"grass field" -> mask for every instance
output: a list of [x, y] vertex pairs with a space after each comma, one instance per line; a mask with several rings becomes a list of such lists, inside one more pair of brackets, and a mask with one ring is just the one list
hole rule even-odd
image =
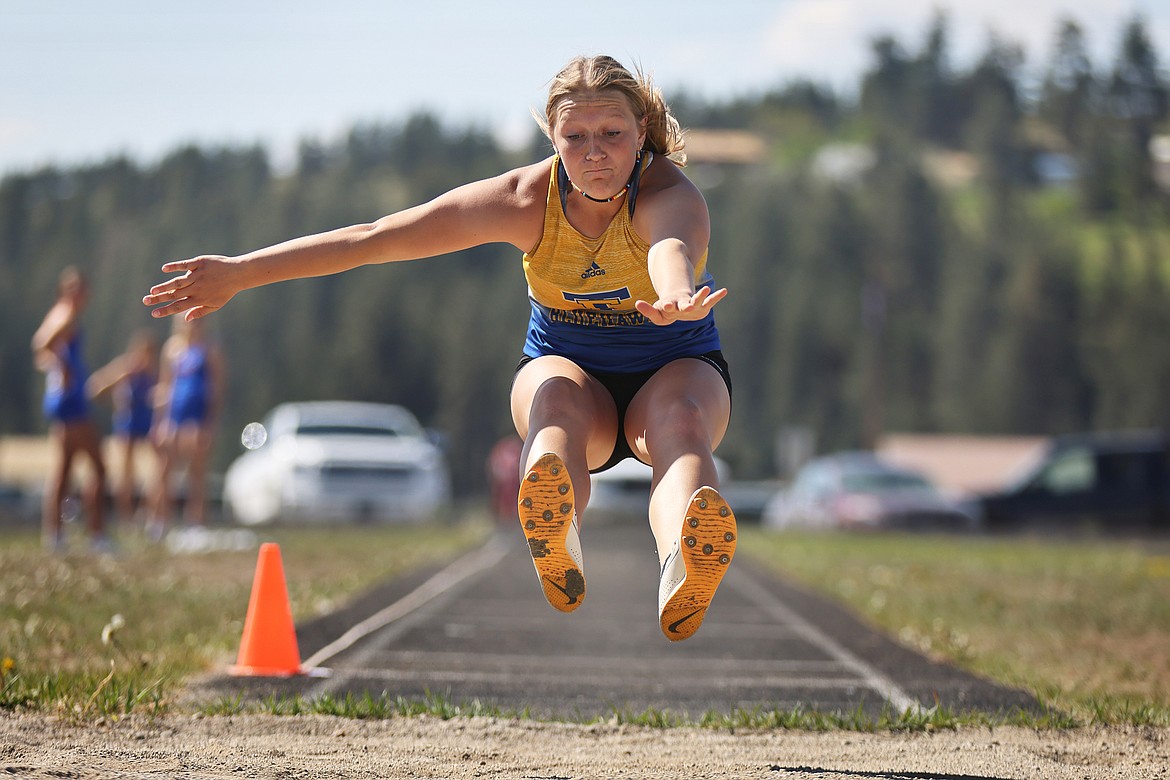
[[[1064, 541], [993, 537], [878, 536], [774, 534], [743, 527], [739, 550], [771, 565], [784, 576], [806, 584], [850, 605], [864, 618], [909, 645], [1005, 683], [1030, 690], [1051, 707], [1069, 715], [1066, 724], [1170, 724], [1170, 545], [1104, 540]], [[129, 538], [117, 559], [42, 554], [34, 530], [6, 530], [0, 542], [0, 709], [44, 711], [87, 718], [167, 711], [188, 676], [233, 662], [238, 648], [256, 560], [256, 551], [176, 556]], [[316, 617], [382, 580], [444, 560], [479, 542], [490, 531], [486, 523], [415, 528], [356, 527], [264, 530], [261, 539], [279, 543], [295, 620]], [[324, 704], [360, 716], [385, 711], [385, 703]], [[450, 701], [391, 705], [401, 712], [453, 710]], [[772, 725], [814, 725], [806, 715], [789, 721], [772, 717]], [[822, 722], [850, 727], [848, 713]], [[274, 709], [295, 710], [305, 703], [276, 704]]]
[[755, 531], [741, 536], [741, 546], [783, 574], [851, 606], [864, 619], [914, 648], [998, 681], [1033, 692], [1043, 702], [1083, 723], [1170, 725], [1170, 541], [896, 535], [773, 534]]
[[[160, 546], [149, 546], [137, 535], [125, 535], [117, 558], [81, 555], [53, 556], [42, 553], [37, 532], [6, 530], [0, 538], [0, 709], [28, 708], [84, 717], [166, 709], [186, 676], [235, 662], [257, 561], [257, 551], [172, 555]], [[279, 543], [294, 621], [318, 616], [384, 580], [443, 561], [478, 543], [489, 531], [485, 524], [459, 526], [286, 528], [260, 530], [260, 540]]]

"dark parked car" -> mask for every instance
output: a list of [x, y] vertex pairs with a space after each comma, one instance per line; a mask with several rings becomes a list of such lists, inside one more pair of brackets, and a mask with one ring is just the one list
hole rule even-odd
[[765, 526], [778, 529], [797, 528], [828, 530], [911, 530], [970, 531], [977, 529], [977, 519], [957, 502], [945, 496], [922, 474], [890, 463], [869, 452], [843, 452], [812, 459], [798, 471], [790, 487], [778, 493], [765, 505], [762, 521]]
[[1165, 432], [1144, 432], [1080, 434], [1056, 438], [1040, 461], [1017, 482], [1002, 492], [977, 497], [974, 502], [988, 530], [1031, 529], [1037, 530], [1170, 531], [1170, 439]]

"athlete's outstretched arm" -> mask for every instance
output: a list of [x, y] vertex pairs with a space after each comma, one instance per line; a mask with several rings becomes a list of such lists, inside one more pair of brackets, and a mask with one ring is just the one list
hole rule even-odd
[[152, 313], [156, 318], [186, 312], [186, 319], [196, 319], [220, 308], [242, 290], [291, 279], [330, 275], [365, 265], [431, 257], [491, 242], [521, 243], [529, 239], [525, 232], [524, 201], [520, 191], [524, 177], [520, 170], [461, 186], [427, 203], [383, 217], [375, 222], [349, 226], [318, 234], [297, 238], [235, 257], [206, 255], [164, 264], [162, 271], [179, 275], [152, 287], [142, 302], [147, 306], [157, 306]]
[[640, 201], [651, 245], [648, 256], [648, 269], [652, 285], [658, 295], [658, 301], [635, 301], [635, 307], [654, 324], [666, 325], [679, 320], [698, 320], [707, 316], [713, 306], [726, 296], [728, 290], [722, 289], [713, 292], [705, 286], [695, 290], [695, 263], [706, 251], [710, 235], [709, 216], [705, 202], [697, 189], [678, 172], [679, 183], [656, 194], [652, 202], [644, 204]]

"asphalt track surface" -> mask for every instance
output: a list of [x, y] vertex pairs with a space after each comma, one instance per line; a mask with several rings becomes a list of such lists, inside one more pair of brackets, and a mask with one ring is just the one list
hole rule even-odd
[[421, 698], [435, 694], [459, 705], [474, 702], [536, 717], [576, 720], [660, 710], [696, 718], [710, 712], [793, 710], [873, 714], [942, 705], [954, 712], [978, 711], [996, 713], [1040, 709], [1033, 697], [932, 661], [871, 630], [839, 606], [764, 571], [740, 548], [696, 636], [674, 643], [662, 636], [657, 617], [657, 556], [646, 524], [592, 523], [582, 533], [588, 595], [579, 610], [565, 615], [545, 603], [521, 530], [501, 532], [488, 543], [441, 568], [385, 584], [338, 612], [296, 627], [303, 665], [317, 674], [286, 679], [217, 677], [205, 683], [207, 694], [259, 697], [284, 694]]

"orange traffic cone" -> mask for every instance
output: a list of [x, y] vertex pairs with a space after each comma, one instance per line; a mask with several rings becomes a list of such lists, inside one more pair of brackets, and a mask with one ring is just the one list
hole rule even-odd
[[290, 676], [306, 673], [301, 664], [297, 641], [279, 548], [274, 542], [260, 545], [259, 556], [236, 665], [229, 668], [231, 675], [269, 677]]

